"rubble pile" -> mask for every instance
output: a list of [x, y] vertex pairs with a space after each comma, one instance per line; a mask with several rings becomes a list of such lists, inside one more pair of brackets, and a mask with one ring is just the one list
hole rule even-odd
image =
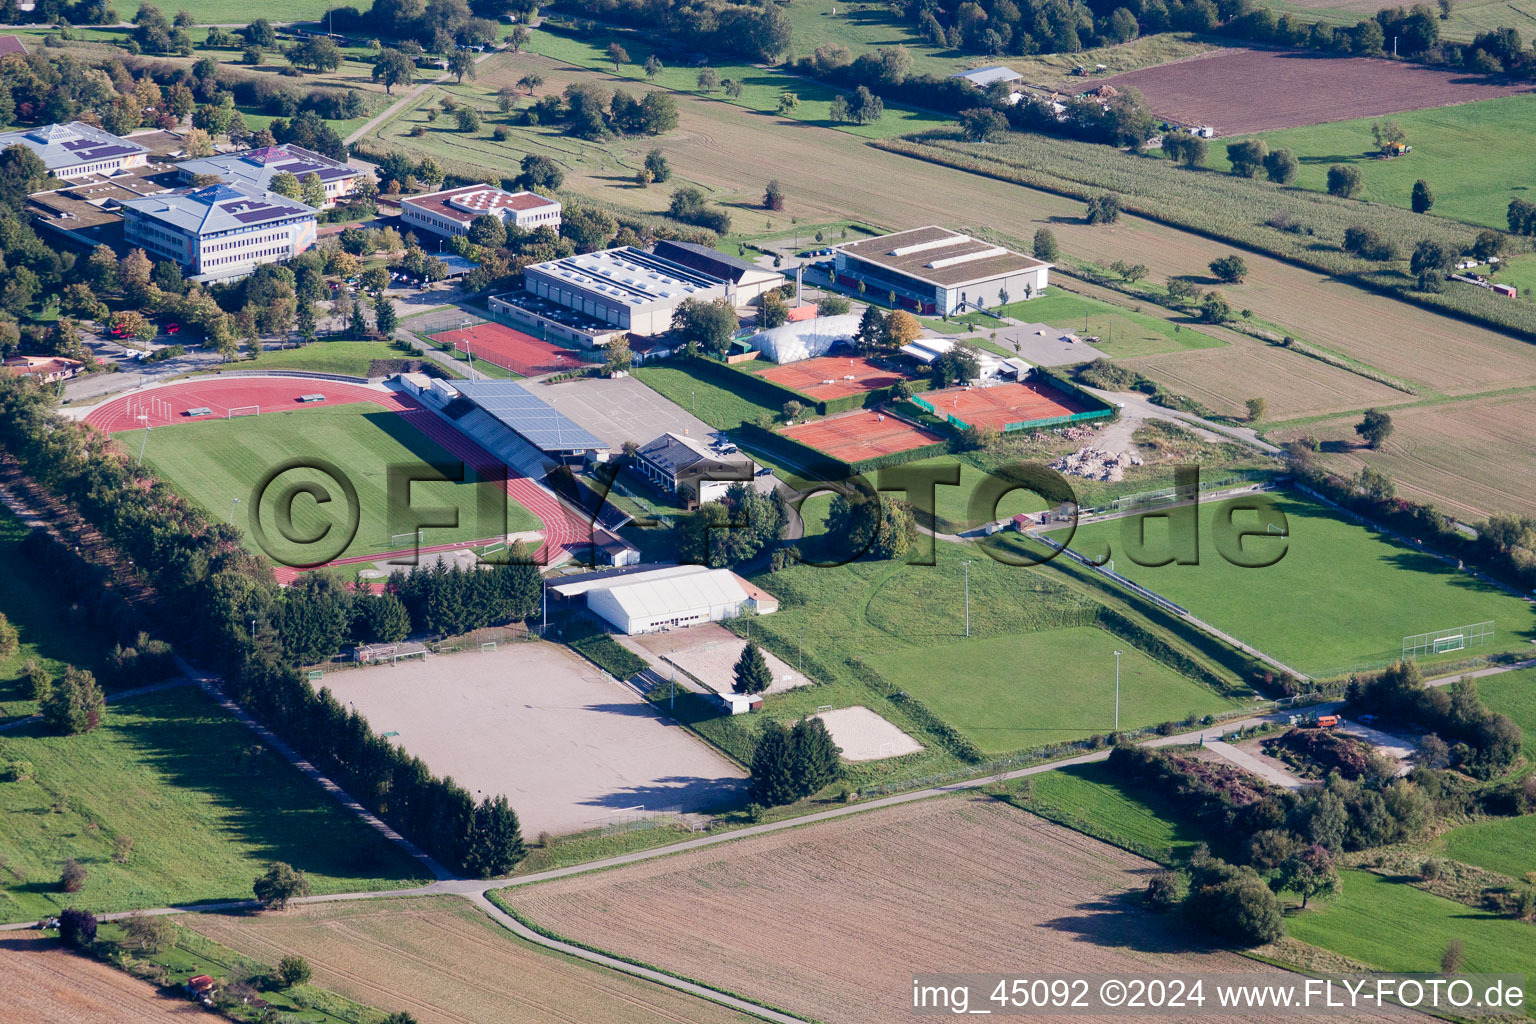
[[1143, 458], [1131, 452], [1111, 452], [1095, 446], [1088, 446], [1053, 461], [1050, 467], [1068, 475], [1073, 475], [1090, 479], [1114, 482], [1123, 479], [1125, 468], [1143, 465]]

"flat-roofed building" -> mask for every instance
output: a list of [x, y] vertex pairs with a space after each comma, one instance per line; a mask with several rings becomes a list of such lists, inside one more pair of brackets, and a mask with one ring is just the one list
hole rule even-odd
[[676, 306], [690, 298], [705, 301], [726, 298], [729, 289], [726, 281], [646, 251], [628, 246], [566, 257], [530, 266], [524, 270], [525, 291], [539, 298], [576, 311], [593, 320], [633, 334], [648, 336], [668, 332]]
[[226, 183], [270, 192], [273, 177], [287, 172], [300, 180], [311, 174], [318, 175], [323, 187], [325, 198], [324, 208], [329, 208], [352, 191], [362, 172], [342, 161], [338, 161], [299, 146], [287, 145], [267, 147], [180, 161], [176, 164], [181, 180], [190, 184], [197, 176], [211, 175]]
[[84, 122], [74, 121], [0, 133], [0, 151], [19, 144], [33, 150], [55, 178], [69, 180], [95, 174], [110, 175], [124, 169], [144, 166], [148, 161], [149, 149]]
[[732, 447], [728, 451], [709, 445], [689, 436], [668, 432], [637, 448], [634, 469], [662, 490], [682, 496], [690, 505], [720, 500], [736, 482], [752, 487], [758, 471], [755, 462]]
[[507, 226], [527, 230], [547, 227], [559, 231], [562, 205], [557, 201], [527, 191], [511, 192], [491, 185], [479, 184], [450, 189], [424, 195], [403, 197], [401, 201], [401, 220], [406, 227], [425, 230], [446, 237], [465, 235], [476, 218], [483, 215], [497, 216]]
[[589, 609], [622, 632], [630, 635], [682, 628], [736, 617], [748, 611], [767, 615], [777, 610], [778, 601], [728, 570], [694, 565], [679, 565], [628, 572], [595, 573], [585, 577], [575, 577], [570, 583], [552, 585], [550, 589], [569, 597], [583, 596]]
[[309, 248], [316, 239], [316, 210], [300, 202], [238, 185], [220, 184], [198, 189], [179, 189], [153, 196], [120, 200], [125, 241], [188, 268], [195, 277], [217, 279], [244, 276], [260, 265], [290, 258]]
[[777, 289], [786, 283], [786, 277], [779, 272], [700, 244], [674, 240], [658, 240], [653, 247], [652, 254], [726, 282], [730, 287], [729, 297], [735, 305], [743, 305], [771, 290]]
[[925, 315], [947, 315], [966, 310], [992, 307], [1039, 296], [1048, 287], [1051, 264], [946, 228], [929, 226], [836, 246], [834, 273], [838, 284], [855, 288], [862, 280], [868, 293], [882, 296], [894, 291], [898, 305]]

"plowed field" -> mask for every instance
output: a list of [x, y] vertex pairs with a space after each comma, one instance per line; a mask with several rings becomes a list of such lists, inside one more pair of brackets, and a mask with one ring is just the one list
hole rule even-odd
[[[1120, 897], [1144, 884], [1153, 863], [982, 797], [921, 802], [576, 878], [504, 891], [512, 904], [540, 924], [576, 940], [633, 957], [834, 1024], [879, 1024], [916, 1019], [909, 1008], [913, 972], [1026, 971], [1041, 974], [1262, 970], [1231, 953], [1192, 946], [1186, 937]], [[1191, 1015], [1183, 1021], [1254, 1019], [1221, 1015]]]
[[1504, 96], [1527, 90], [1528, 86], [1500, 81], [1494, 78], [1381, 59], [1333, 56], [1314, 52], [1228, 48], [1158, 66], [1135, 70], [1106, 80], [1112, 85], [1136, 87], [1145, 95], [1148, 106], [1158, 117], [1188, 125], [1209, 125], [1226, 136], [1387, 114]]
[[458, 897], [439, 897], [306, 906], [275, 915], [240, 916], [190, 915], [181, 923], [247, 955], [272, 963], [291, 953], [309, 960], [315, 984], [392, 1012], [407, 1011], [424, 1024], [717, 1024], [744, 1020], [741, 1015], [703, 1000], [524, 945]]
[[32, 934], [12, 934], [0, 939], [0, 1021], [35, 1024], [218, 1024], [225, 1018], [205, 1012], [187, 1000], [162, 996], [154, 986], [109, 966], [68, 952], [56, 941]]

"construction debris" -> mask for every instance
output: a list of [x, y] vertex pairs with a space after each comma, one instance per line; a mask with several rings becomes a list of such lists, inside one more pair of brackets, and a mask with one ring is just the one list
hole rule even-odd
[[1052, 468], [1068, 475], [1113, 482], [1123, 479], [1125, 468], [1143, 465], [1143, 458], [1132, 452], [1112, 452], [1093, 446], [1088, 446], [1060, 458], [1050, 464]]

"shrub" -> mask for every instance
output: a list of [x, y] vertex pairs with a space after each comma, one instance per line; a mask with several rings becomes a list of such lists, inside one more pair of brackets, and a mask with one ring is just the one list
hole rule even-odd
[[76, 893], [83, 887], [89, 876], [87, 869], [76, 860], [72, 858], [65, 861], [61, 872], [59, 885], [62, 891], [68, 893]]
[[73, 908], [67, 908], [59, 916], [59, 929], [61, 941], [74, 948], [86, 948], [93, 944], [96, 938], [98, 927], [97, 918], [90, 912]]

